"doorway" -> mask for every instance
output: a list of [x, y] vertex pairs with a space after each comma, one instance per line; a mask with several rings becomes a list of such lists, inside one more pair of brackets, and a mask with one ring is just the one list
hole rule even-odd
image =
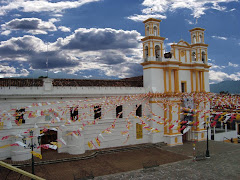
[[[51, 130], [49, 130], [43, 133], [45, 134], [42, 136], [41, 137], [41, 145], [47, 144], [51, 144], [51, 142], [57, 142], [57, 131]], [[41, 148], [41, 152], [43, 153], [49, 151], [47, 152], [52, 151], [57, 151], [52, 149], [48, 148], [50, 149]]]

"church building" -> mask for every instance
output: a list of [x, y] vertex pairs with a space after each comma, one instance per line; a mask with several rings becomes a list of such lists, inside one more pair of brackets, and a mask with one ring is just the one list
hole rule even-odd
[[83, 154], [88, 150], [147, 143], [156, 143], [163, 142], [170, 146], [180, 145], [187, 141], [194, 140], [199, 141], [206, 140], [206, 132], [205, 124], [209, 116], [210, 103], [206, 100], [201, 101], [194, 99], [194, 95], [209, 93], [209, 69], [207, 53], [207, 45], [204, 40], [204, 29], [198, 28], [190, 29], [191, 43], [181, 40], [177, 43], [172, 43], [170, 52], [164, 52], [164, 42], [165, 38], [160, 36], [160, 24], [161, 20], [150, 18], [144, 21], [145, 27], [145, 36], [142, 40], [143, 48], [143, 76], [116, 80], [94, 80], [72, 79], [53, 79], [49, 78], [37, 79], [26, 79], [6, 78], [0, 79], [0, 116], [1, 120], [0, 131], [0, 160], [10, 158], [14, 161], [26, 160], [31, 158], [31, 150], [26, 146], [32, 141], [36, 144], [35, 153], [41, 155], [43, 148], [53, 148], [59, 153], [65, 152], [71, 154]]

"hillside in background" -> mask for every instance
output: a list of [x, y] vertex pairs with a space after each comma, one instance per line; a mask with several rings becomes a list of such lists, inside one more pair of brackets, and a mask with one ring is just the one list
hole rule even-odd
[[222, 91], [228, 92], [227, 91], [232, 94], [240, 94], [240, 81], [223, 81], [217, 84], [210, 84], [210, 92], [217, 93], [221, 92]]

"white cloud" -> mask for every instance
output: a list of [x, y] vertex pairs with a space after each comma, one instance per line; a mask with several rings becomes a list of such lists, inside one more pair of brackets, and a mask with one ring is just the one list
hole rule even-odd
[[186, 19], [185, 19], [185, 20], [188, 24], [193, 25], [195, 23], [190, 20]]
[[11, 31], [10, 30], [6, 30], [2, 32], [1, 35], [9, 36], [7, 35], [11, 34]]
[[217, 36], [210, 36], [215, 39], [225, 40], [229, 39], [227, 37]]
[[97, 2], [101, 0], [79, 0], [67, 1], [51, 2], [51, 0], [33, 0], [35, 1], [29, 0], [9, 0], [5, 2], [6, 5], [1, 6], [0, 9], [0, 15], [4, 15], [13, 10], [17, 10], [25, 12], [47, 12], [60, 13], [64, 10], [69, 9], [76, 8], [92, 2]]
[[230, 11], [231, 12], [237, 10], [234, 8], [228, 11]]
[[[84, 71], [91, 71], [98, 72], [92, 76], [100, 75], [104, 77], [108, 76], [121, 77], [128, 77], [142, 75], [142, 67], [140, 64], [142, 61], [142, 50], [140, 38], [142, 36], [136, 31], [127, 31], [108, 28], [94, 28], [88, 29], [84, 28], [80, 28], [65, 38], [60, 38], [53, 42], [48, 44], [48, 52], [47, 49], [47, 45], [41, 39], [34, 36], [26, 35], [22, 37], [17, 37], [9, 39], [10, 40], [0, 42], [0, 63], [6, 61], [10, 63], [14, 61], [25, 65], [20, 68], [24, 68], [28, 71], [42, 70], [46, 69], [46, 60], [48, 56], [49, 71], [58, 72], [58, 71], [70, 74], [78, 74]], [[22, 71], [21, 74], [27, 74], [27, 71]], [[26, 68], [26, 64], [29, 67], [31, 68]], [[14, 67], [19, 69], [19, 66]]]
[[0, 74], [6, 74], [9, 73], [7, 74], [16, 73], [16, 69], [13, 67], [0, 65]]
[[134, 15], [127, 18], [134, 20], [135, 21], [140, 21], [144, 16], [147, 17], [146, 15], [157, 14], [166, 18], [166, 15], [165, 15], [167, 11], [174, 11], [178, 9], [184, 9], [182, 8], [190, 9], [194, 18], [198, 18], [205, 14], [205, 11], [210, 9], [214, 9], [220, 11], [226, 11], [226, 7], [222, 5], [224, 4], [222, 3], [227, 3], [237, 1], [239, 0], [160, 0], [144, 0], [142, 4], [145, 8], [142, 11], [143, 15]]
[[239, 67], [239, 65], [238, 64], [234, 64], [230, 62], [229, 61], [228, 66], [233, 67]]
[[52, 18], [48, 20], [50, 21], [48, 22], [56, 23], [54, 22], [59, 22], [61, 20], [56, 18]]
[[240, 73], [230, 74], [230, 75], [224, 72], [211, 70], [209, 72], [209, 77], [210, 81], [213, 81], [215, 83], [220, 82], [226, 80], [233, 80], [235, 81], [240, 80]]
[[64, 32], [71, 32], [71, 29], [68, 27], [64, 26], [60, 26], [57, 28]]
[[20, 19], [14, 19], [1, 25], [1, 28], [4, 30], [13, 30], [17, 31], [18, 30], [27, 31], [28, 33], [35, 34], [47, 34], [47, 31], [56, 31], [57, 29], [55, 25], [53, 23], [58, 21], [58, 19], [53, 18], [48, 21], [42, 21], [41, 19], [35, 18], [24, 18]]
[[[227, 67], [223, 66], [220, 66], [213, 63], [209, 63], [211, 62], [207, 63], [212, 67], [210, 68], [211, 70], [216, 69], [223, 69]], [[211, 61], [214, 62], [216, 61]]]
[[143, 21], [149, 18], [153, 18], [166, 19], [166, 16], [159, 14], [152, 14], [138, 15], [134, 14], [136, 15], [134, 15], [127, 17], [127, 18], [137, 22], [139, 21]]
[[18, 72], [17, 73], [16, 68], [13, 67], [0, 65], [0, 78], [10, 77], [14, 77], [27, 76], [29, 75], [29, 71], [25, 69], [20, 70], [20, 72]]

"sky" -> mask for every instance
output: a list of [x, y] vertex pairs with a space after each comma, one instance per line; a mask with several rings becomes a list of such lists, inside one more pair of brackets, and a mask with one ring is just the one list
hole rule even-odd
[[197, 27], [205, 28], [205, 43], [209, 44], [208, 51], [209, 64], [211, 65], [209, 73], [210, 83], [216, 83], [226, 80], [240, 80], [240, 0], [0, 0], [0, 78], [17, 77], [36, 78], [47, 75], [51, 78], [70, 78], [113, 79], [124, 78], [142, 75], [143, 71], [140, 63], [143, 62], [142, 55], [142, 46], [141, 39], [144, 35], [144, 26], [143, 21], [150, 17], [157, 18], [162, 20], [160, 27], [161, 36], [166, 38], [165, 42], [165, 51], [169, 52], [171, 43], [178, 42], [182, 39], [190, 43], [190, 29]]

